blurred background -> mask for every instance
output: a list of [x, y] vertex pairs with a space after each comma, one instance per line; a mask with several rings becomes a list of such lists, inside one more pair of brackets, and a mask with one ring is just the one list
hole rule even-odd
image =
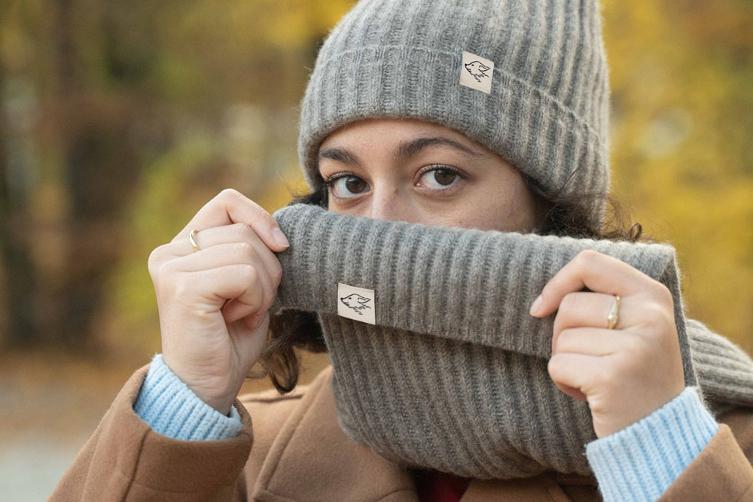
[[[298, 105], [322, 38], [354, 2], [346, 0], [165, 0], [161, 1], [67, 0], [0, 0], [0, 492], [6, 500], [42, 500], [49, 494], [128, 376], [161, 349], [157, 309], [146, 261], [152, 249], [172, 239], [201, 206], [226, 186], [239, 190], [272, 212], [305, 188], [296, 155]], [[604, 0], [605, 32], [612, 90], [612, 149], [613, 191], [647, 233], [676, 246], [687, 312], [753, 354], [753, 0], [635, 0], [628, 2]], [[303, 383], [310, 380], [326, 363], [325, 356], [304, 357]], [[247, 391], [269, 386], [267, 379], [248, 383]]]

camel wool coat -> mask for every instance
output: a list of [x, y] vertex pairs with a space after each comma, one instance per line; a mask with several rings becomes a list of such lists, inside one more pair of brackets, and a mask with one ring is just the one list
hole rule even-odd
[[[331, 384], [332, 366], [326, 367], [310, 384], [300, 385], [289, 394], [279, 395], [274, 389], [240, 396], [234, 402], [241, 416], [244, 430], [237, 436], [226, 440], [194, 441], [175, 440], [155, 433], [132, 409], [148, 368], [148, 363], [132, 374], [51, 495], [51, 501], [243, 501], [250, 500], [270, 502], [316, 501], [348, 501], [417, 502], [417, 495], [410, 473], [381, 457], [368, 447], [349, 438], [338, 426]], [[669, 488], [660, 501], [717, 501], [732, 502], [753, 501], [753, 408], [736, 408], [717, 418], [720, 429], [703, 451]], [[601, 501], [595, 478], [546, 472], [535, 477], [515, 480], [472, 480], [462, 498], [463, 502]]]

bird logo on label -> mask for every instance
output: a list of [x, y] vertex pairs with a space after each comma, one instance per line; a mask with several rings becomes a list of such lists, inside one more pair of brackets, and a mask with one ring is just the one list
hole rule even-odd
[[363, 314], [362, 310], [372, 308], [368, 303], [371, 299], [363, 296], [356, 293], [352, 293], [344, 297], [341, 297], [340, 300], [346, 306], [355, 311], [360, 315], [364, 315]]
[[472, 75], [477, 82], [481, 83], [481, 77], [485, 77], [489, 78], [489, 76], [486, 72], [490, 69], [490, 67], [477, 60], [471, 62], [464, 65], [465, 69]]

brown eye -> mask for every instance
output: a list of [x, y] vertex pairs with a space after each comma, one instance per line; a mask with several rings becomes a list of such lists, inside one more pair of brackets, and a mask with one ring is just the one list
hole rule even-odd
[[430, 189], [437, 191], [448, 190], [456, 185], [458, 180], [462, 177], [459, 172], [454, 169], [443, 167], [438, 167], [436, 168], [424, 171], [421, 176], [421, 184]]
[[438, 169], [433, 171], [434, 173], [434, 180], [440, 184], [446, 186], [452, 184], [452, 183], [457, 175], [453, 172], [449, 170], [445, 169]]
[[360, 178], [354, 177], [348, 177], [345, 184], [348, 190], [353, 193], [361, 193], [365, 187], [365, 183]]
[[351, 198], [355, 195], [362, 193], [367, 189], [368, 185], [359, 177], [351, 175], [342, 175], [328, 180], [327, 185], [329, 185], [334, 196], [338, 198]]

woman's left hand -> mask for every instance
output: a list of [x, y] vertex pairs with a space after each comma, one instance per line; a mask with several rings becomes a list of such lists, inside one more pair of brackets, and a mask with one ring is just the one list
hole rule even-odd
[[[618, 431], [648, 415], [681, 393], [685, 387], [684, 374], [674, 313], [674, 301], [667, 287], [617, 258], [589, 249], [581, 252], [567, 264], [546, 284], [541, 293], [542, 302], [531, 316], [544, 317], [557, 310], [553, 328], [552, 355], [548, 364], [549, 375], [560, 390], [573, 398], [588, 401], [596, 435], [600, 438]], [[618, 324], [607, 330], [607, 316], [615, 301], [614, 294], [621, 297]], [[585, 287], [591, 291], [581, 291]]]

